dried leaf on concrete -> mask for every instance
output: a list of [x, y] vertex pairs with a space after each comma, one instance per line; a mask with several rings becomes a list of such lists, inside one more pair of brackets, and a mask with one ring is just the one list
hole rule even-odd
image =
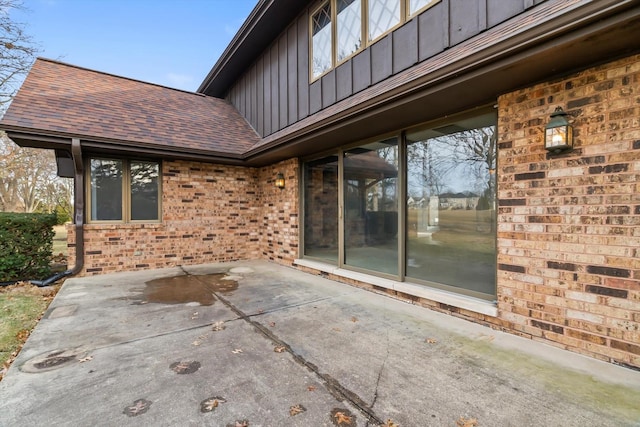
[[304, 412], [306, 411], [306, 409], [303, 405], [299, 404], [296, 405], [292, 406], [291, 406], [289, 411], [290, 415], [290, 416], [294, 416]]
[[433, 344], [437, 343], [437, 340], [433, 338], [427, 338], [425, 341], [426, 343]]
[[388, 420], [383, 424], [380, 425], [380, 427], [400, 427], [400, 425], [394, 422], [390, 419], [386, 419]]
[[284, 346], [277, 346], [274, 348], [274, 352], [279, 353], [285, 352], [286, 351], [286, 347]]
[[223, 321], [218, 321], [220, 322], [215, 322], [212, 326], [212, 330], [215, 331], [221, 331], [225, 329], [226, 328], [224, 325], [225, 322]]
[[334, 425], [339, 426], [348, 426], [346, 427], [356, 426], [356, 417], [349, 410], [345, 409], [338, 408], [334, 408], [331, 412], [331, 420]]
[[87, 362], [93, 360], [93, 356], [87, 356], [78, 360], [81, 363]]
[[226, 399], [222, 397], [218, 396], [214, 396], [207, 399], [201, 402], [201, 412], [205, 413], [207, 412], [211, 412], [216, 408], [222, 403], [226, 403]]
[[457, 426], [460, 427], [474, 427], [478, 426], [478, 422], [477, 419], [473, 418], [468, 418], [468, 419], [462, 416], [460, 416], [460, 417], [456, 422]]

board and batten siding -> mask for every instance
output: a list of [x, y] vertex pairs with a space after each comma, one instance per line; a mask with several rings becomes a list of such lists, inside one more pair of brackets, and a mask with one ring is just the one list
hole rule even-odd
[[310, 82], [309, 61], [309, 16], [321, 2], [315, 2], [298, 16], [270, 45], [237, 80], [225, 97], [233, 104], [261, 136], [265, 137], [352, 95], [472, 37], [485, 30], [507, 20], [544, 0], [442, 0], [331, 70], [315, 81]]

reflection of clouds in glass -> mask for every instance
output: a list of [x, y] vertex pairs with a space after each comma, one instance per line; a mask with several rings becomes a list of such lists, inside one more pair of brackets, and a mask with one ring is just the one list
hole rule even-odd
[[386, 32], [400, 22], [400, 0], [368, 0], [369, 9], [368, 13], [369, 17], [369, 40], [373, 40]]
[[410, 5], [409, 14], [412, 15], [424, 7], [434, 2], [436, 0], [410, 0]]
[[337, 58], [339, 62], [359, 49], [361, 45], [361, 1], [357, 0], [338, 0], [337, 29]]
[[319, 10], [312, 18], [312, 69], [313, 77], [318, 77], [332, 66], [332, 55], [330, 7], [328, 3], [327, 5]]
[[410, 173], [408, 177], [408, 190], [410, 196], [428, 196], [441, 194], [445, 192], [481, 194], [491, 186], [490, 182], [493, 178], [489, 171], [495, 168], [495, 130], [493, 126], [467, 130], [446, 135], [435, 137], [409, 144], [407, 151]]

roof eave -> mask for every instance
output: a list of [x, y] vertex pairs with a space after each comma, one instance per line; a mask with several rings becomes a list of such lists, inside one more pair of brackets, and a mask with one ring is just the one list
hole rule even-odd
[[237, 165], [246, 165], [244, 158], [241, 154], [189, 149], [178, 147], [159, 146], [150, 144], [134, 143], [127, 141], [123, 141], [103, 139], [73, 135], [39, 132], [29, 129], [23, 129], [13, 126], [2, 126], [8, 137], [17, 144], [23, 147], [70, 150], [72, 138], [79, 138], [84, 152], [88, 154], [100, 154], [122, 156], [138, 156], [164, 159], [198, 161], [210, 163]]
[[291, 22], [307, 5], [307, 1], [297, 0], [260, 0], [243, 24], [197, 90], [198, 93], [220, 98], [224, 97], [226, 93], [235, 80], [255, 59], [265, 48], [269, 46], [279, 33], [285, 29]]

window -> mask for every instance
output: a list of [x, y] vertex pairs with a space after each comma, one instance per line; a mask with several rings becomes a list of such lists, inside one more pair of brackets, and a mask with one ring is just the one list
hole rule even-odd
[[496, 297], [496, 170], [497, 152], [496, 115], [492, 109], [486, 108], [427, 125], [416, 126], [394, 136], [347, 146], [331, 155], [307, 160], [303, 165], [304, 198], [303, 229], [304, 256], [344, 268], [493, 301]]
[[362, 5], [360, 0], [337, 0], [337, 61], [340, 62], [350, 56], [361, 48], [362, 44]]
[[311, 15], [310, 28], [311, 34], [310, 38], [311, 60], [310, 68], [312, 81], [316, 79], [369, 44], [374, 42], [393, 29], [440, 0], [328, 0]]
[[159, 168], [159, 162], [149, 161], [97, 158], [91, 158], [89, 164], [89, 192], [88, 196], [90, 209], [89, 221], [110, 221], [123, 222], [146, 221], [156, 221], [160, 220], [159, 199], [160, 191]]
[[390, 30], [401, 22], [400, 0], [368, 0], [368, 40], [373, 41]]
[[409, 3], [408, 16], [412, 16], [429, 6], [436, 3], [439, 0], [410, 0]]
[[496, 187], [495, 180], [496, 158], [496, 120], [493, 111], [483, 115], [475, 116], [433, 127], [424, 127], [409, 131], [406, 136], [407, 189], [406, 208], [407, 215], [406, 276], [463, 290], [472, 295], [491, 299], [495, 293], [496, 269]]
[[328, 2], [316, 12], [312, 17], [312, 38], [311, 42], [312, 56], [312, 74], [313, 78], [320, 76], [332, 67], [332, 43], [331, 8]]

